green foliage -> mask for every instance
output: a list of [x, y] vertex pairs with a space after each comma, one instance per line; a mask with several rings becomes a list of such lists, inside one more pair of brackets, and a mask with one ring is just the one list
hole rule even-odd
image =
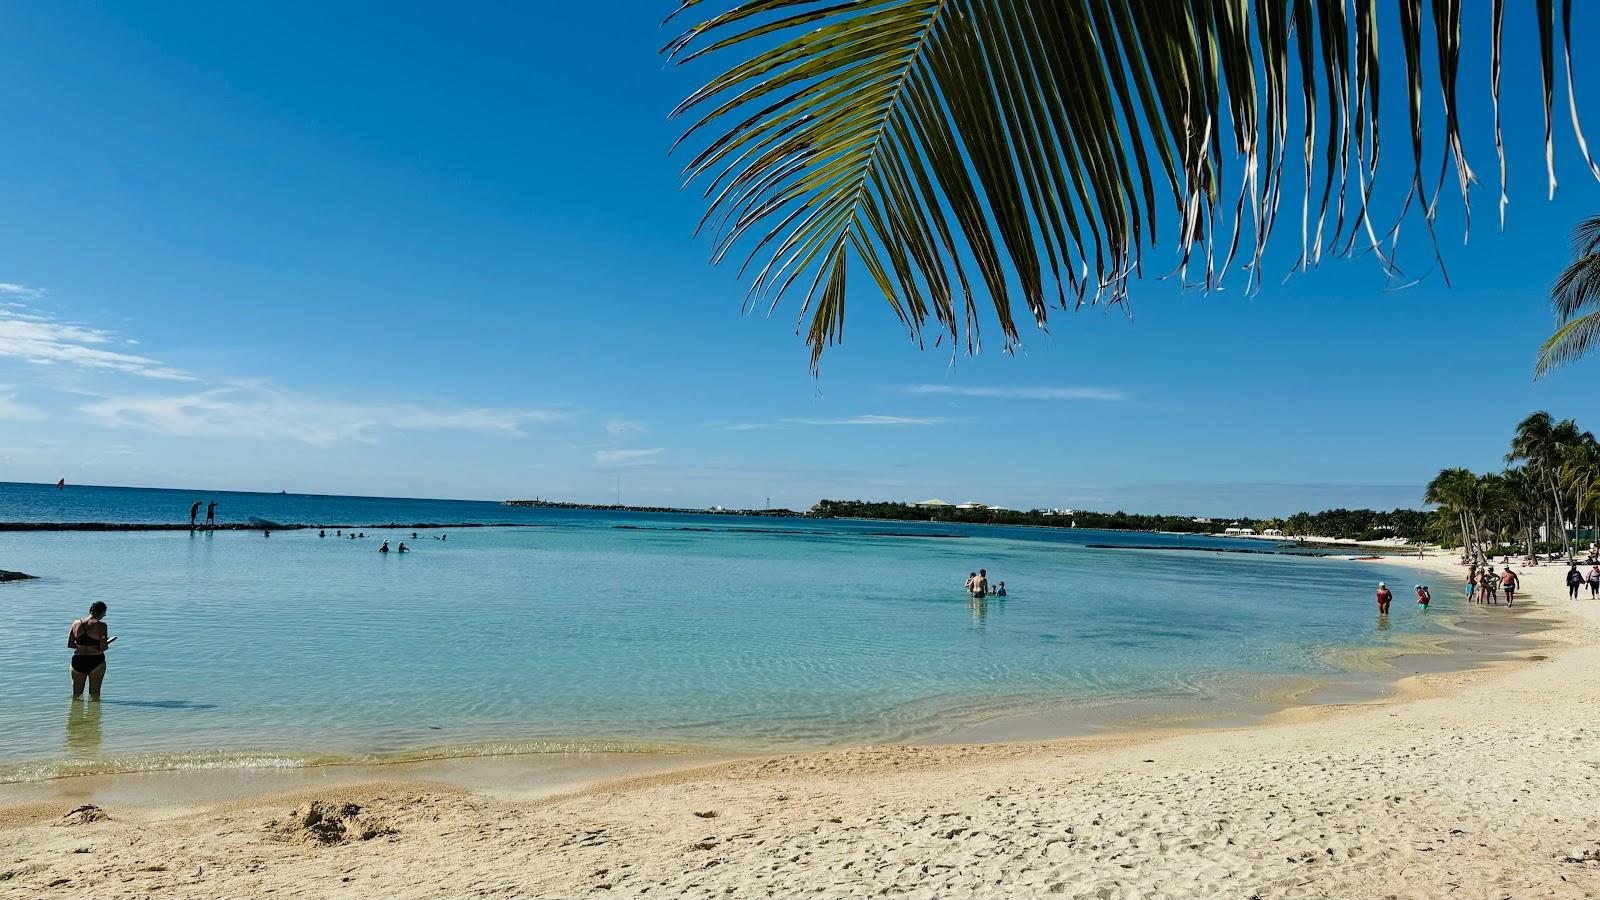
[[[863, 274], [917, 339], [930, 319], [952, 343], [978, 348], [979, 304], [988, 299], [1008, 348], [1018, 343], [1017, 312], [1044, 326], [1050, 309], [1123, 300], [1149, 246], [1174, 246], [1181, 282], [1217, 287], [1238, 258], [1247, 288], [1258, 281], [1285, 187], [1301, 184], [1299, 269], [1331, 256], [1370, 255], [1389, 274], [1399, 223], [1372, 221], [1369, 203], [1421, 216], [1431, 238], [1447, 160], [1466, 206], [1473, 173], [1465, 158], [1457, 94], [1463, 8], [1477, 12], [1492, 37], [1487, 61], [1504, 210], [1506, 173], [1499, 121], [1500, 36], [1507, 4], [1402, 0], [1394, 27], [1375, 2], [1076, 0], [683, 0], [678, 12], [702, 16], [664, 49], [675, 62], [718, 58], [723, 68], [674, 112], [692, 118], [684, 138], [696, 146], [686, 176], [705, 185], [714, 262], [735, 255], [752, 273], [750, 304], [775, 306], [792, 286], [802, 295], [800, 322], [815, 361], [843, 332], [847, 276]], [[1530, 63], [1540, 64], [1548, 160], [1557, 18], [1551, 0], [1510, 6], [1535, 21], [1541, 39]], [[1378, 183], [1380, 146], [1385, 135], [1408, 140], [1411, 177]], [[1380, 114], [1380, 71], [1387, 70], [1390, 101], [1405, 98], [1408, 128]], [[1424, 173], [1424, 137], [1443, 150], [1437, 176]], [[1587, 159], [1575, 95], [1569, 100], [1578, 144]]]

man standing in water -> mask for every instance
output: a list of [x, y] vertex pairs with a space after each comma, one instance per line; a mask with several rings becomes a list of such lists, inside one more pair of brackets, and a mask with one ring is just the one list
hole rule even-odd
[[1378, 607], [1378, 611], [1380, 615], [1387, 615], [1393, 598], [1392, 592], [1386, 586], [1385, 582], [1380, 582], [1377, 588], [1376, 595], [1376, 599]]
[[971, 595], [976, 598], [982, 598], [987, 596], [988, 592], [988, 584], [985, 569], [980, 569], [971, 583]]
[[196, 501], [191, 505], [190, 516], [190, 529], [192, 530], [196, 527], [199, 510], [201, 505], [201, 501]]
[[213, 529], [216, 527], [216, 517], [215, 515], [217, 504], [215, 500], [208, 502], [205, 522], [206, 526]]

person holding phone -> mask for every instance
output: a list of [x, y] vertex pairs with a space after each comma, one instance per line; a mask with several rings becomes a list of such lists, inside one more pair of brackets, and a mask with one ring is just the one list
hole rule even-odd
[[108, 606], [102, 601], [96, 601], [90, 605], [88, 616], [74, 621], [70, 627], [67, 645], [74, 651], [71, 662], [72, 692], [74, 700], [81, 697], [87, 684], [90, 700], [98, 700], [106, 669], [106, 651], [115, 638], [109, 636], [107, 626], [104, 621]]

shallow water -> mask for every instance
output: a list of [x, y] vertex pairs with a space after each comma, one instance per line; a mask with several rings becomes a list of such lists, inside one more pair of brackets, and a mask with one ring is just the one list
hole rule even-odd
[[[1443, 589], [1426, 615], [1405, 601], [1417, 576], [1403, 567], [1284, 556], [1085, 548], [1083, 543], [1172, 541], [1160, 536], [888, 523], [513, 510], [544, 526], [453, 530], [447, 540], [369, 529], [364, 541], [311, 532], [0, 533], [0, 566], [44, 576], [0, 588], [0, 781], [78, 772], [192, 766], [282, 765], [453, 752], [672, 747], [760, 749], [935, 738], [996, 716], [1044, 706], [1085, 709], [1133, 700], [1224, 704], [1250, 694], [1263, 677], [1339, 675], [1334, 649], [1401, 643], [1448, 630], [1459, 600]], [[68, 702], [65, 631], [93, 598], [108, 601], [113, 635], [105, 699], [98, 709]], [[960, 589], [967, 572], [981, 565], [1008, 584], [1010, 597], [974, 603]], [[466, 518], [418, 514], [417, 501], [360, 501], [375, 522]], [[1395, 613], [1380, 627], [1371, 597], [1379, 577], [1396, 587]], [[0, 484], [0, 522], [41, 516], [33, 506], [26, 517]], [[417, 547], [405, 556], [374, 552], [384, 538]], [[94, 516], [103, 521], [117, 503], [102, 500]]]

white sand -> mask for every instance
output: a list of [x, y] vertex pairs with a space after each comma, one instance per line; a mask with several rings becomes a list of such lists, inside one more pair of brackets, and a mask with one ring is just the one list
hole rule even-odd
[[[305, 828], [312, 796], [255, 798], [215, 807], [176, 811], [108, 805], [101, 820], [52, 801], [0, 812], [0, 897], [292, 897], [759, 896], [1371, 897], [1586, 897], [1600, 893], [1600, 603], [1566, 601], [1559, 565], [1526, 574], [1527, 609], [1559, 624], [1548, 645], [1514, 666], [1410, 679], [1399, 702], [1291, 711], [1262, 727], [1107, 740], [919, 748], [874, 748], [735, 763], [613, 784], [562, 798], [525, 801], [428, 784], [368, 783], [322, 794], [331, 821]], [[1460, 570], [1434, 558], [1441, 572], [1435, 594], [1457, 589]], [[1407, 585], [1397, 587], [1396, 615], [1412, 613]]]

